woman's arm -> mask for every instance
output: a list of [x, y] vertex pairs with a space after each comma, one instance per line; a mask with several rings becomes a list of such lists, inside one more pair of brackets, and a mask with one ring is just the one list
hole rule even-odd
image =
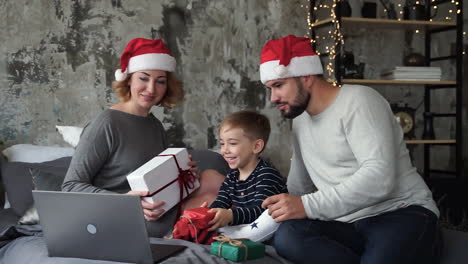
[[110, 132], [110, 124], [108, 121], [97, 118], [96, 120], [85, 127], [79, 141], [62, 185], [62, 190], [70, 192], [88, 192], [92, 193], [103, 192], [111, 192], [101, 188], [97, 187], [93, 185], [94, 178], [107, 161], [112, 149], [112, 135]]

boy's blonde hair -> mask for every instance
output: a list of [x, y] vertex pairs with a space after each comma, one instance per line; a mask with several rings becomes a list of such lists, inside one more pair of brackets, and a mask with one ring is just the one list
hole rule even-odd
[[266, 116], [255, 111], [249, 110], [244, 110], [242, 111], [234, 112], [225, 117], [221, 123], [218, 132], [220, 132], [223, 127], [238, 128], [242, 128], [246, 136], [253, 140], [260, 139], [264, 141], [264, 149], [268, 141], [271, 129], [269, 120]]

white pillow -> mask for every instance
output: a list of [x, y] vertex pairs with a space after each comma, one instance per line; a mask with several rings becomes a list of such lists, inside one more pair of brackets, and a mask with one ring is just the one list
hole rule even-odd
[[68, 147], [63, 147], [41, 146], [29, 144], [17, 144], [5, 149], [4, 149], [2, 153], [7, 158], [9, 162], [23, 162], [36, 163], [54, 160], [63, 157], [72, 156], [74, 152], [74, 148]]
[[24, 213], [24, 214], [18, 221], [19, 224], [26, 225], [32, 225], [39, 224], [40, 221], [38, 213], [36, 208], [34, 206], [30, 208]]
[[6, 192], [5, 193], [5, 200], [4, 209], [7, 209], [11, 207], [10, 202], [9, 204], [8, 198]]
[[79, 127], [71, 126], [58, 126], [57, 124], [56, 128], [58, 131], [62, 136], [65, 142], [66, 142], [71, 145], [71, 146], [76, 147], [79, 141], [83, 128]]

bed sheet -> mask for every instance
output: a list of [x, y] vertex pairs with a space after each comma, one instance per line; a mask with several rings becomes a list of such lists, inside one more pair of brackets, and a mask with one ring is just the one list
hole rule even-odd
[[[22, 236], [11, 241], [0, 249], [0, 264], [29, 264], [31, 263], [40, 264], [113, 264], [122, 262], [92, 260], [75, 258], [48, 257], [45, 242], [42, 236]], [[169, 244], [184, 245], [188, 248], [160, 263], [184, 263], [191, 264], [202, 263], [207, 264], [234, 263], [216, 256], [210, 255], [208, 245], [201, 245], [182, 240], [174, 239], [151, 238], [150, 242], [156, 244]], [[272, 264], [279, 263], [286, 264], [291, 263], [277, 255], [273, 247], [268, 245], [266, 248], [265, 258], [247, 261], [243, 263], [261, 264], [265, 263]]]

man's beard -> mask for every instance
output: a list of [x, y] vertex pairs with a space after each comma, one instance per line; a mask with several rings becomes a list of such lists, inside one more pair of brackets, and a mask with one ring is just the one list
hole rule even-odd
[[[283, 117], [290, 119], [293, 119], [303, 113], [306, 109], [308, 105], [310, 98], [310, 94], [304, 89], [303, 85], [300, 81], [299, 78], [295, 78], [296, 83], [298, 90], [298, 91], [297, 95], [292, 104], [288, 104], [289, 105], [289, 112], [287, 112], [283, 110], [281, 112]], [[284, 102], [279, 102], [276, 104], [286, 104], [288, 103]]]

